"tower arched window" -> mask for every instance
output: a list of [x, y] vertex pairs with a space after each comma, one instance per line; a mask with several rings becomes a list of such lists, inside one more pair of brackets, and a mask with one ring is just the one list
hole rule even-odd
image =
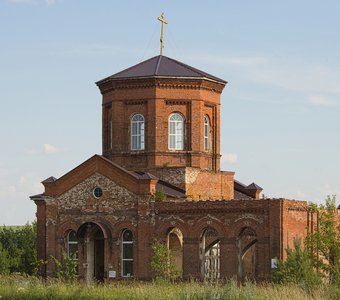
[[184, 148], [184, 119], [182, 115], [178, 113], [174, 113], [169, 116], [168, 132], [168, 146], [170, 150], [183, 150]]
[[204, 151], [208, 152], [209, 150], [210, 152], [211, 142], [210, 123], [210, 121], [208, 115], [204, 116]]
[[142, 114], [135, 114], [131, 119], [131, 150], [144, 150], [145, 146], [144, 139], [145, 130], [144, 132], [145, 127], [145, 123], [144, 118]]
[[122, 273], [122, 277], [132, 277], [133, 275], [133, 235], [131, 230], [127, 229], [123, 231], [122, 238], [122, 248], [121, 255], [122, 253], [121, 259]]
[[76, 232], [72, 230], [68, 233], [67, 238], [67, 253], [69, 258], [76, 258], [77, 260], [78, 243], [76, 233]]

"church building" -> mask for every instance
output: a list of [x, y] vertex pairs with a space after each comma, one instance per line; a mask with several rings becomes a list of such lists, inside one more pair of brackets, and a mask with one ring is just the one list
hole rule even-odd
[[102, 154], [93, 156], [60, 178], [50, 177], [43, 181], [44, 193], [30, 197], [37, 205], [37, 243], [38, 259], [48, 260], [42, 271], [43, 276], [54, 276], [56, 268], [50, 256], [61, 259], [63, 251], [71, 257], [74, 253], [78, 266], [78, 278], [87, 282], [137, 279], [150, 281], [154, 276], [151, 266], [153, 253], [152, 246], [155, 240], [161, 241], [168, 247], [179, 278], [257, 280], [270, 280], [276, 260], [285, 258], [285, 249], [292, 244], [295, 236], [305, 237], [307, 227], [312, 227], [313, 219], [306, 202], [282, 199], [260, 199], [261, 187], [254, 183], [242, 183], [236, 180], [233, 172], [220, 170], [220, 95], [228, 82], [205, 72], [163, 55], [158, 55], [97, 82], [102, 98]]

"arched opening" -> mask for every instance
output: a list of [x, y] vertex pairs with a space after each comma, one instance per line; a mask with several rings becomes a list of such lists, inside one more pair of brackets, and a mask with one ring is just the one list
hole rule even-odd
[[212, 228], [208, 228], [203, 231], [200, 241], [200, 250], [201, 272], [202, 278], [207, 279], [216, 279], [220, 278], [220, 240], [216, 231]]
[[144, 150], [145, 146], [145, 123], [144, 118], [142, 114], [134, 114], [131, 119], [131, 150]]
[[168, 125], [168, 146], [169, 150], [184, 150], [184, 117], [179, 113], [173, 113], [169, 116]]
[[132, 277], [133, 275], [133, 235], [131, 230], [125, 229], [122, 234], [121, 261], [121, 266], [122, 268], [121, 273], [122, 277]]
[[177, 228], [172, 228], [169, 232], [167, 236], [167, 242], [168, 248], [170, 251], [170, 262], [175, 268], [176, 274], [177, 272], [178, 277], [182, 277], [183, 273], [183, 236], [181, 231]]
[[78, 255], [78, 242], [76, 234], [77, 233], [73, 230], [72, 230], [68, 232], [67, 237], [67, 253], [68, 257], [73, 259], [77, 259]]
[[94, 280], [103, 281], [105, 272], [104, 264], [105, 242], [104, 235], [103, 231], [100, 226], [96, 224], [91, 222], [87, 222], [79, 227], [77, 234], [78, 238], [84, 239], [84, 247], [85, 245], [84, 253], [84, 257], [86, 269], [86, 280], [88, 283]]
[[239, 263], [238, 274], [239, 280], [243, 281], [248, 280], [255, 280], [256, 274], [256, 249], [257, 237], [256, 233], [251, 227], [246, 227], [241, 230], [238, 239], [239, 254], [238, 257]]

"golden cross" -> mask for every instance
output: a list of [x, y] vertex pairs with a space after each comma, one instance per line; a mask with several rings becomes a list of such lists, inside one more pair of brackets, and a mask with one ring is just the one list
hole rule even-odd
[[165, 21], [165, 17], [163, 12], [159, 18], [158, 16], [158, 20], [162, 23], [161, 25], [161, 29], [160, 46], [160, 55], [164, 54], [163, 53], [164, 43], [164, 24], [169, 24]]

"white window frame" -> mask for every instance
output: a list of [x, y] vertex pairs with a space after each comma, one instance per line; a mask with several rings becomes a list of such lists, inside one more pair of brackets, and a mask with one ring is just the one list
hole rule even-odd
[[[67, 254], [69, 258], [73, 258], [71, 256], [70, 249], [70, 245], [78, 245], [78, 241], [77, 240], [73, 241], [75, 240], [70, 240], [70, 235], [71, 233], [75, 233], [75, 234], [77, 233], [73, 230], [70, 230], [67, 235]], [[78, 255], [76, 252], [76, 259], [74, 260], [78, 260]]]
[[131, 129], [131, 150], [136, 151], [144, 150], [145, 148], [145, 120], [143, 115], [139, 113], [135, 113], [131, 118], [131, 123], [130, 121]]
[[[122, 232], [121, 239], [121, 276], [126, 278], [133, 277], [133, 240], [133, 234], [131, 230], [130, 229], [126, 229]], [[127, 244], [132, 244], [132, 258], [124, 258], [124, 245], [126, 245]], [[132, 274], [128, 275], [125, 275], [124, 272], [124, 262], [125, 262], [128, 261], [132, 263]], [[126, 231], [130, 231], [132, 236], [132, 240], [130, 241], [125, 241], [124, 239], [124, 235]]]
[[204, 117], [204, 150], [205, 152], [209, 152], [210, 151], [211, 139], [210, 124], [210, 120], [208, 116], [206, 114]]
[[178, 113], [173, 113], [169, 116], [168, 123], [168, 149], [171, 150], [184, 150], [184, 118], [182, 114]]

